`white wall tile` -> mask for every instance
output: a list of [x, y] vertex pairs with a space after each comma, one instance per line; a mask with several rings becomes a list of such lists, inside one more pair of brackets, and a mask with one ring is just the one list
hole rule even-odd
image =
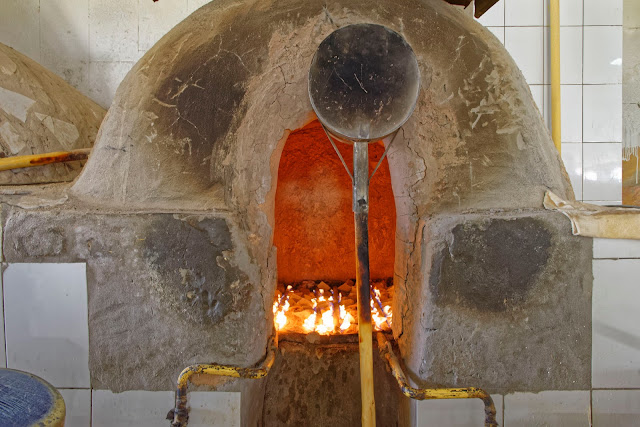
[[584, 0], [584, 25], [622, 25], [622, 10], [623, 0]]
[[41, 1], [40, 22], [41, 46], [41, 64], [57, 74], [86, 95], [89, 91], [89, 0], [76, 0], [54, 1]]
[[505, 1], [500, 1], [493, 6], [484, 14], [477, 20], [485, 26], [489, 27], [492, 26], [504, 26], [505, 22], [505, 8], [504, 10]]
[[117, 394], [107, 390], [94, 390], [92, 400], [92, 425], [99, 427], [103, 426], [132, 427], [154, 427], [170, 424], [165, 418], [167, 414], [175, 405], [174, 392], [170, 391], [129, 391]]
[[15, 49], [36, 61], [40, 61], [39, 10], [40, 0], [2, 0], [0, 8], [0, 42], [1, 42]]
[[211, 426], [240, 427], [241, 423], [241, 393], [237, 392], [192, 392], [188, 394], [189, 418], [189, 427], [206, 427]]
[[582, 142], [582, 85], [561, 85], [561, 138], [562, 142]]
[[528, 84], [543, 84], [543, 63], [542, 59], [543, 53], [543, 27], [507, 27], [505, 30], [505, 46], [518, 65], [524, 76]]
[[584, 84], [597, 84], [618, 83], [622, 83], [622, 27], [606, 26], [600, 26], [596, 27], [584, 27]]
[[615, 201], [621, 199], [622, 185], [622, 147], [621, 143], [583, 143], [583, 200], [587, 201], [592, 200], [598, 200], [603, 201], [610, 200]]
[[163, 36], [187, 16], [187, 0], [155, 1], [139, 0], [139, 50], [146, 52], [149, 49]]
[[[560, 79], [562, 84], [583, 84], [583, 60], [582, 27], [561, 27], [560, 32], [560, 49], [561, 59], [560, 63], [561, 75]], [[549, 58], [545, 63], [545, 70], [548, 72], [544, 82], [550, 83], [550, 77], [547, 76], [550, 69], [550, 53], [548, 50], [545, 58]]]
[[[478, 399], [440, 399], [436, 400], [425, 400], [416, 402], [417, 410], [417, 426], [436, 426], [459, 427], [480, 427], [484, 426], [484, 405], [482, 401]], [[492, 395], [497, 415], [497, 421], [499, 425], [503, 425], [502, 415], [503, 399], [503, 395]]]
[[551, 97], [551, 86], [547, 84], [543, 86], [544, 104], [544, 108], [543, 115], [547, 128], [551, 131], [552, 127], [551, 116], [552, 112]]
[[[560, 10], [560, 26], [582, 26], [583, 20], [583, 0], [559, 0]], [[544, 10], [544, 25], [547, 26], [550, 24], [549, 16], [550, 10], [548, 0], [546, 0]]]
[[487, 29], [493, 33], [498, 39], [502, 44], [504, 44], [505, 38], [505, 28], [501, 26], [497, 26], [499, 27], [487, 27]]
[[563, 141], [561, 149], [561, 155], [568, 174], [577, 200], [582, 200], [582, 145], [579, 143], [564, 143]]
[[583, 134], [584, 142], [621, 142], [622, 138], [622, 85], [585, 85], [583, 89]]
[[64, 399], [66, 407], [65, 427], [86, 427], [90, 426], [91, 420], [91, 389], [58, 389]]
[[91, 80], [90, 97], [96, 102], [105, 108], [109, 108], [112, 102], [118, 87], [126, 75], [135, 64], [134, 62], [92, 62], [90, 65], [90, 72]]
[[89, 0], [90, 44], [90, 61], [134, 61], [138, 54], [138, 1], [132, 0]]
[[544, 89], [543, 85], [529, 85], [530, 90], [535, 103], [539, 110], [542, 115], [544, 111]]
[[609, 207], [613, 206], [613, 207], [622, 205], [622, 201], [620, 200], [587, 200], [589, 201], [585, 201], [585, 203], [602, 206], [609, 206]]
[[504, 426], [528, 427], [551, 426], [574, 427], [589, 427], [590, 391], [545, 391], [540, 393], [517, 393], [505, 395], [504, 408]]
[[594, 388], [613, 388], [640, 387], [640, 324], [637, 320], [640, 309], [640, 290], [638, 279], [640, 275], [640, 260], [593, 260], [593, 305], [592, 322], [593, 326], [592, 347], [592, 383]]
[[637, 427], [640, 423], [640, 390], [594, 390], [592, 400], [593, 410], [593, 423], [594, 427]]
[[189, 14], [193, 12], [206, 4], [210, 3], [213, 0], [188, 0], [188, 12]]
[[543, 0], [503, 0], [505, 9], [505, 26], [543, 26], [543, 21], [544, 9], [545, 5]]
[[640, 240], [611, 239], [595, 238], [593, 246], [594, 258], [640, 258]]
[[9, 368], [27, 371], [43, 378], [57, 388], [90, 388], [90, 381], [88, 363], [88, 351], [89, 347], [88, 332], [87, 286], [85, 264], [10, 264], [3, 274], [7, 359]]

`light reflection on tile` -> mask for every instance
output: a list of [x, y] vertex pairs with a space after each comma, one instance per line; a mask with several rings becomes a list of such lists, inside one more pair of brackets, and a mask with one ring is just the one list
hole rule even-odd
[[613, 84], [622, 82], [622, 27], [618, 26], [601, 26], [597, 27], [584, 27], [584, 84]]

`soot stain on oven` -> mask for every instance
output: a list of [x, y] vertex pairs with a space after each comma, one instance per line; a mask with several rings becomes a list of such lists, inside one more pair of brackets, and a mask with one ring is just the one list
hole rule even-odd
[[481, 223], [465, 223], [456, 225], [452, 231], [452, 239], [437, 257], [431, 276], [430, 285], [438, 305], [447, 306], [456, 306], [488, 312], [503, 312], [510, 307], [525, 304], [529, 293], [549, 261], [552, 235], [542, 222], [531, 218], [492, 220]]
[[232, 237], [228, 225], [223, 218], [200, 218], [192, 216], [177, 220], [172, 217], [163, 217], [152, 222], [148, 228], [143, 250], [143, 257], [152, 267], [171, 287], [169, 305], [183, 310], [188, 317], [197, 322], [217, 323], [233, 312], [241, 312], [247, 309], [251, 288], [247, 276], [230, 261], [228, 255], [233, 249]]

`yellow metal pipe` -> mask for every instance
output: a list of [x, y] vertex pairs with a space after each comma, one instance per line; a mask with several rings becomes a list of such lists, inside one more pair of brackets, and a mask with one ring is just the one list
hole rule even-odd
[[410, 386], [389, 341], [386, 338], [382, 332], [377, 332], [378, 347], [381, 354], [386, 360], [392, 372], [392, 374], [397, 381], [403, 394], [408, 397], [417, 400], [440, 399], [462, 399], [477, 398], [482, 400], [485, 406], [485, 427], [497, 427], [495, 406], [491, 397], [488, 393], [481, 389], [477, 388], [450, 388], [428, 389], [418, 389]]
[[80, 149], [68, 151], [54, 152], [40, 154], [8, 157], [4, 158], [0, 158], [0, 171], [38, 166], [49, 164], [82, 160], [86, 160], [91, 152], [91, 148], [86, 148], [84, 149]]
[[560, 29], [559, 6], [559, 0], [549, 0], [550, 10], [550, 58], [551, 96], [551, 126], [552, 138], [559, 153], [561, 153], [561, 99], [560, 70]]
[[234, 378], [257, 379], [265, 377], [269, 372], [275, 360], [277, 347], [273, 337], [269, 342], [267, 352], [262, 362], [259, 366], [250, 368], [245, 368], [226, 365], [212, 364], [199, 364], [190, 366], [184, 369], [179, 376], [177, 383], [176, 402], [176, 407], [166, 417], [172, 421], [171, 427], [185, 427], [188, 421], [187, 398], [187, 388], [193, 376], [197, 374], [232, 377]]

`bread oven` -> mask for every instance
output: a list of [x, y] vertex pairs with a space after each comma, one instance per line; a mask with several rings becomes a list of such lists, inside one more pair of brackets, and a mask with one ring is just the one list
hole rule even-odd
[[[229, 380], [196, 375], [192, 380], [201, 387], [242, 391], [242, 425], [353, 424], [360, 418], [358, 354], [349, 315], [354, 271], [349, 179], [312, 112], [307, 89], [308, 66], [320, 42], [335, 29], [354, 23], [379, 23], [401, 34], [414, 49], [421, 73], [419, 101], [371, 184], [371, 273], [380, 292], [380, 327], [392, 335], [410, 381], [417, 386], [476, 386], [492, 392], [587, 389], [590, 383], [591, 321], [591, 239], [573, 237], [565, 216], [542, 209], [543, 192], [550, 190], [567, 200], [574, 199], [569, 180], [522, 74], [499, 41], [471, 17], [441, 0], [321, 1], [218, 1], [205, 5], [165, 35], [126, 76], [101, 127], [93, 152], [79, 178], [55, 197], [15, 197], [3, 206], [5, 238], [4, 256], [7, 262], [87, 262], [89, 294], [90, 368], [93, 388], [114, 390], [173, 390], [178, 373], [189, 364], [213, 362], [251, 368], [262, 360], [275, 327], [292, 333], [282, 335], [274, 366], [264, 380]], [[413, 425], [416, 406], [398, 392], [397, 384], [374, 353], [378, 425]], [[385, 148], [373, 143], [370, 162], [378, 160]], [[285, 300], [290, 307], [286, 325], [280, 321]], [[294, 320], [293, 308], [308, 311]], [[286, 289], [300, 289], [295, 300]]]

